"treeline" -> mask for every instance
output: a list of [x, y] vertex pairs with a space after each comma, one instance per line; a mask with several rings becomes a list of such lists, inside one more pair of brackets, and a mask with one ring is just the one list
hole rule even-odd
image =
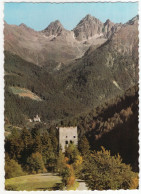
[[73, 118], [69, 120], [68, 119], [62, 120], [62, 125], [66, 126], [70, 125], [78, 126], [79, 140], [85, 134], [89, 141], [92, 150], [99, 150], [102, 145], [107, 149], [111, 150], [111, 153], [114, 155], [118, 153], [122, 156], [124, 162], [132, 165], [133, 169], [137, 172], [139, 170], [138, 165], [138, 157], [139, 159], [138, 150], [139, 150], [138, 139], [138, 86], [135, 86], [126, 91], [124, 95], [110, 100], [102, 105], [91, 111], [83, 114], [78, 117]]
[[10, 164], [13, 160], [19, 164], [25, 172], [30, 173], [37, 173], [45, 171], [54, 171], [57, 162], [58, 154], [58, 140], [57, 136], [58, 136], [56, 131], [52, 129], [44, 131], [41, 131], [36, 125], [36, 127], [30, 130], [24, 128], [20, 131], [13, 129], [11, 135], [6, 138], [5, 143], [5, 149], [6, 159], [5, 157], [6, 165], [6, 178], [12, 177], [13, 175], [9, 173], [16, 173], [16, 168], [12, 169], [12, 172], [8, 173], [11, 168]]

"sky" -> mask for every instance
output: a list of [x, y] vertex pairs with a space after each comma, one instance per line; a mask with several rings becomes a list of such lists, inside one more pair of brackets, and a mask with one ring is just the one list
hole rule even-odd
[[78, 24], [80, 20], [86, 16], [88, 14], [90, 14], [95, 17], [104, 22], [108, 19], [115, 23], [124, 23], [131, 19], [138, 14], [138, 3], [136, 2], [131, 2], [123, 3], [119, 2], [115, 3], [102, 3], [98, 2], [100, 3], [5, 3], [4, 8], [4, 20], [9, 24], [14, 24], [19, 25], [23, 23], [37, 31], [45, 29], [50, 23], [56, 20], [59, 20], [66, 29], [71, 30]]

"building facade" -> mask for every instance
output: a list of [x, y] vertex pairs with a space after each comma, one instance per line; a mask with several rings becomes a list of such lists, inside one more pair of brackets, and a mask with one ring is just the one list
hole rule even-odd
[[74, 143], [75, 146], [76, 144], [77, 146], [78, 142], [77, 127], [60, 127], [59, 130], [59, 145], [61, 145], [62, 151], [63, 152], [65, 152], [65, 147], [67, 147], [70, 143]]
[[38, 115], [37, 113], [36, 117], [33, 118], [33, 121], [36, 122], [41, 122], [41, 120], [39, 116]]

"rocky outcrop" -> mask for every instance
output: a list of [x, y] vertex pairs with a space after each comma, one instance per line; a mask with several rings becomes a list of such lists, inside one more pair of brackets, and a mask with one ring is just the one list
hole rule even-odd
[[138, 24], [139, 16], [140, 15], [138, 15], [134, 17], [125, 24], [128, 24], [133, 25], [134, 24]]
[[86, 17], [81, 20], [79, 24], [75, 27], [73, 31], [74, 31], [75, 36], [77, 40], [82, 41], [82, 40], [86, 40], [94, 36], [98, 37], [101, 36], [101, 37], [103, 36], [108, 39], [117, 31], [121, 28], [122, 24], [115, 24], [108, 19], [107, 19], [105, 23], [102, 23], [101, 21], [94, 17], [90, 15], [87, 15]]
[[122, 26], [119, 31], [113, 34], [110, 46], [119, 53], [123, 55], [131, 55], [137, 58], [138, 58], [138, 46], [139, 40], [138, 33], [138, 16], [134, 17], [134, 18], [123, 25]]
[[103, 23], [101, 21], [94, 17], [90, 15], [87, 15], [86, 17], [82, 19], [78, 25], [73, 29], [76, 39], [80, 41], [89, 39], [90, 38], [94, 36], [100, 36], [102, 33]]
[[59, 20], [54, 21], [56, 22], [51, 22], [48, 27], [44, 30], [43, 29], [43, 33], [47, 36], [52, 36], [50, 35], [59, 36], [57, 35], [61, 34], [62, 31], [66, 31], [65, 30], [62, 24], [61, 24]]
[[103, 30], [102, 30], [105, 37], [109, 39], [109, 37], [110, 39], [112, 35], [121, 28], [122, 24], [115, 24], [108, 19], [108, 21], [107, 19], [103, 26]]

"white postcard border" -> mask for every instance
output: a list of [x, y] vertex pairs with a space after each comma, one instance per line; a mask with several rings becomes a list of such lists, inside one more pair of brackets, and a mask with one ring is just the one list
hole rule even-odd
[[[39, 0], [0, 0], [0, 128], [0, 177], [0, 193], [9, 193], [7, 192], [15, 193], [16, 191], [5, 191], [4, 186], [4, 181], [5, 183], [4, 176], [4, 128], [4, 70], [3, 66], [4, 62], [3, 45], [4, 45], [3, 38], [4, 37], [3, 32], [3, 28], [4, 20], [3, 22], [4, 14], [4, 3], [7, 2], [31, 2], [38, 3], [42, 2], [59, 3], [82, 2], [113, 2], [111, 3], [120, 2], [138, 2], [139, 4], [139, 12], [138, 10], [139, 16], [139, 40], [140, 38], [139, 45], [139, 60], [140, 58], [139, 64], [139, 68], [140, 70], [141, 62], [141, 18], [140, 20], [141, 14], [141, 1], [139, 0], [110, 0], [112, 1], [106, 0]], [[30, 193], [42, 193], [42, 192], [51, 193], [57, 192], [58, 193], [67, 193], [65, 192], [74, 193], [74, 192], [81, 193], [106, 193], [104, 192], [113, 193], [127, 194], [132, 193], [140, 193], [141, 191], [141, 172], [139, 172], [140, 181], [139, 186], [139, 190], [124, 190], [114, 191], [110, 190], [106, 191], [34, 191], [36, 192], [32, 191]], [[141, 71], [139, 71], [139, 100], [141, 103]], [[139, 102], [139, 132], [141, 131], [141, 105]], [[24, 191], [19, 191], [17, 192], [28, 193], [30, 192]], [[139, 133], [139, 138], [140, 144], [141, 142], [141, 136]], [[141, 165], [141, 157], [139, 157], [139, 162]], [[139, 152], [140, 153], [141, 152], [141, 148], [140, 147]]]

